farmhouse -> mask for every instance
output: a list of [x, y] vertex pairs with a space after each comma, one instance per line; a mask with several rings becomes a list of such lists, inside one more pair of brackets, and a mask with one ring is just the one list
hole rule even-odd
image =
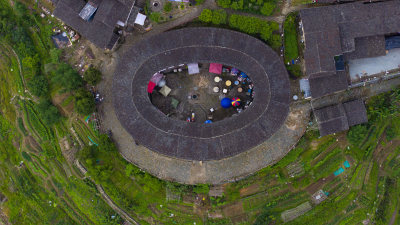
[[[314, 8], [305, 9], [300, 11], [302, 27], [303, 38], [305, 45], [304, 56], [306, 73], [310, 84], [312, 98], [316, 98], [339, 91], [347, 89], [349, 84], [353, 82], [358, 82], [382, 72], [398, 68], [396, 61], [381, 57], [389, 57], [396, 59], [400, 58], [400, 53], [397, 45], [395, 44], [400, 30], [400, 22], [399, 18], [400, 10], [400, 1], [388, 1], [384, 2], [359, 2]], [[382, 62], [377, 65], [374, 61]]]
[[318, 123], [321, 137], [322, 136], [342, 131], [347, 130], [352, 126], [364, 123], [368, 121], [365, 107], [364, 102], [360, 99], [355, 100], [326, 107], [319, 109], [314, 109], [314, 114]]
[[134, 2], [113, 0], [91, 0], [87, 1], [81, 0], [54, 0], [53, 2], [56, 7], [53, 14], [90, 41], [98, 47], [108, 49], [112, 49], [120, 38], [123, 29], [127, 28], [129, 25], [132, 26], [136, 23], [140, 23], [142, 26], [144, 20], [143, 15], [138, 12], [138, 8], [134, 6]]

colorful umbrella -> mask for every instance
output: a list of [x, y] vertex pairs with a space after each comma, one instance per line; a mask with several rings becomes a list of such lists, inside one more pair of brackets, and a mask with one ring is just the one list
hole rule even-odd
[[240, 98], [236, 97], [232, 98], [231, 104], [234, 106], [239, 106], [241, 101]]

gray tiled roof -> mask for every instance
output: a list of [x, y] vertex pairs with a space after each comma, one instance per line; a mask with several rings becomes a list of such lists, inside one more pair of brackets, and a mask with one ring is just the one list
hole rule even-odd
[[[342, 84], [347, 82], [346, 78], [338, 74], [337, 78], [332, 78], [336, 72], [334, 60], [334, 56], [346, 53], [350, 59], [368, 57], [384, 54], [385, 47], [382, 43], [382, 38], [384, 34], [392, 33], [400, 31], [400, 0], [393, 1], [378, 2], [367, 4], [359, 2], [321, 7], [304, 9], [299, 12], [302, 19], [305, 39], [305, 45], [304, 56], [306, 68], [306, 72], [309, 79], [314, 79], [314, 85], [310, 82], [311, 86], [314, 86], [314, 92], [312, 89], [312, 97], [316, 98], [326, 94], [342, 90], [348, 87]], [[315, 90], [317, 88], [325, 88], [324, 84], [337, 79], [340, 84], [332, 84], [329, 90]]]
[[[116, 114], [121, 123], [134, 139], [146, 147], [154, 151], [168, 156], [194, 160], [213, 160], [232, 156], [256, 146], [266, 140], [279, 129], [284, 122], [289, 112], [290, 90], [288, 75], [283, 63], [277, 54], [269, 47], [262, 42], [250, 36], [234, 31], [215, 28], [186, 28], [168, 32], [153, 36], [133, 46], [122, 59], [117, 67], [113, 81], [113, 102]], [[253, 81], [255, 92], [254, 100], [250, 107], [237, 116], [228, 118], [211, 124], [191, 123], [169, 118], [151, 104], [146, 91], [149, 80], [154, 73], [166, 67], [194, 62], [205, 63], [215, 62], [238, 68], [246, 72]]]
[[56, 7], [53, 14], [69, 26], [70, 26], [97, 46], [101, 48], [105, 48], [110, 45], [110, 40], [115, 40], [114, 30], [117, 22], [119, 20], [125, 23], [128, 17], [130, 5], [126, 5], [117, 0], [101, 0], [91, 1], [99, 7], [94, 15], [93, 20], [89, 21], [83, 20], [79, 15], [80, 12], [86, 4], [84, 0], [60, 0], [56, 3]]
[[352, 101], [326, 107], [319, 109], [314, 109], [313, 111], [318, 123], [319, 128], [321, 136], [343, 131], [348, 130], [350, 126], [365, 123], [368, 121], [365, 107], [364, 103], [361, 99], [357, 99]]

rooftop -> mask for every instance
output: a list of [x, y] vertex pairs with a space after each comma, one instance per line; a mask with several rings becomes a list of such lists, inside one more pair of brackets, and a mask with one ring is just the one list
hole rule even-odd
[[[119, 120], [129, 134], [142, 145], [151, 150], [164, 155], [183, 159], [204, 161], [221, 159], [233, 156], [257, 146], [271, 137], [283, 124], [289, 112], [290, 91], [288, 74], [283, 63], [277, 54], [269, 47], [262, 42], [246, 34], [224, 29], [201, 27], [203, 28], [188, 28], [171, 31], [153, 36], [137, 44], [127, 51], [117, 67], [113, 80], [113, 102], [115, 111]], [[172, 65], [186, 64], [195, 62], [202, 63], [218, 63], [237, 68], [246, 72], [253, 82], [255, 91], [254, 101], [246, 110], [239, 114], [210, 124], [198, 123], [191, 123], [170, 118], [153, 106], [148, 97], [147, 90], [148, 83], [153, 74]]]
[[119, 1], [117, 0], [92, 0], [87, 3], [83, 0], [59, 0], [54, 3], [56, 7], [53, 14], [65, 23], [70, 26], [98, 47], [111, 49], [119, 38], [115, 31], [116, 26], [119, 21], [126, 24], [133, 3]]
[[[312, 96], [314, 98], [320, 97], [338, 91], [343, 90], [347, 88], [347, 77], [336, 71], [334, 57], [344, 54], [347, 59], [351, 59], [371, 57], [381, 55], [385, 53], [384, 35], [394, 33], [400, 31], [400, 22], [399, 18], [400, 10], [400, 1], [394, 0], [395, 1], [376, 2], [370, 3], [358, 2], [321, 7], [304, 9], [299, 12], [302, 20], [305, 42], [304, 56], [306, 68], [306, 73], [310, 80]], [[329, 87], [325, 86], [329, 83]]]
[[364, 123], [368, 121], [365, 107], [364, 102], [360, 99], [355, 100], [326, 107], [319, 109], [314, 109], [314, 114], [317, 120], [321, 136], [323, 136], [347, 130], [352, 126]]

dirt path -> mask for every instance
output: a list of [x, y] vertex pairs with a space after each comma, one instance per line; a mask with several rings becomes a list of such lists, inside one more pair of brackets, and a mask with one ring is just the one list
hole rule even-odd
[[[120, 215], [123, 219], [131, 224], [135, 224], [138, 225], [139, 223], [128, 214], [121, 208], [117, 205], [114, 202], [108, 195], [104, 190], [102, 186], [98, 184], [93, 180], [89, 178], [96, 186], [97, 190], [98, 190], [102, 197], [111, 208]], [[87, 172], [86, 167], [85, 169], [79, 161], [80, 160], [77, 160], [75, 161], [76, 165], [83, 175], [85, 175]]]
[[138, 225], [139, 223], [135, 220], [122, 209], [117, 205], [114, 202], [104, 191], [104, 190], [101, 185], [97, 184], [96, 183], [96, 187], [97, 189], [100, 193], [103, 198], [111, 208], [115, 211], [124, 219], [132, 224], [134, 224]]
[[396, 208], [393, 213], [390, 220], [389, 225], [393, 225], [395, 221], [398, 211], [396, 210], [398, 210], [398, 206], [396, 206]]

